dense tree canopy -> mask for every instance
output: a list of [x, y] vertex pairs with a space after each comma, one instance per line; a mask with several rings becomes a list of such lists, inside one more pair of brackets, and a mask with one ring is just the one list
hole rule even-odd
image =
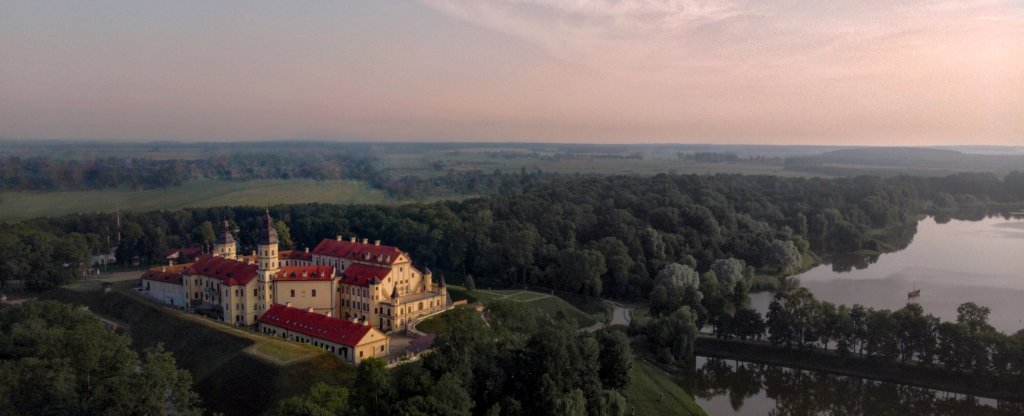
[[191, 374], [176, 367], [174, 357], [160, 349], [146, 351], [142, 358], [131, 349], [129, 339], [105, 329], [94, 315], [75, 306], [49, 301], [31, 301], [15, 307], [0, 308], [0, 415], [50, 414], [192, 415], [201, 415], [197, 396], [191, 389]]
[[[940, 211], [934, 201], [942, 194], [969, 195], [980, 203], [1011, 200], [1016, 182], [983, 175], [960, 175], [943, 178], [859, 178], [814, 179], [732, 175], [679, 175], [590, 177], [532, 173], [491, 175], [497, 193], [469, 200], [404, 205], [395, 207], [310, 204], [272, 207], [271, 214], [286, 228], [296, 248], [313, 247], [323, 238], [341, 234], [378, 239], [411, 252], [416, 262], [451, 272], [450, 277], [472, 272], [478, 286], [537, 285], [589, 294], [643, 299], [653, 290], [657, 273], [672, 263], [689, 266], [701, 273], [712, 270], [716, 261], [733, 258], [763, 272], [791, 272], [807, 256], [867, 249], [881, 251], [900, 247], [881, 240], [888, 232], [899, 233], [900, 241], [910, 242], [918, 215], [925, 210]], [[200, 243], [210, 235], [205, 223], [217, 224], [226, 219], [237, 229], [244, 253], [254, 248], [260, 208], [239, 207], [122, 214], [118, 258], [125, 262], [137, 256], [152, 263], [159, 262], [166, 249]], [[118, 230], [114, 214], [86, 214], [26, 221], [1, 233], [0, 243], [14, 247], [30, 246], [33, 232], [49, 233], [59, 240], [80, 234], [93, 254], [105, 250], [100, 242], [115, 241]], [[724, 284], [735, 279], [736, 267], [719, 266], [715, 273]], [[2, 265], [14, 271], [3, 279], [27, 277], [24, 266]], [[18, 249], [3, 252], [3, 262], [17, 262]], [[44, 263], [59, 254], [41, 250]]]

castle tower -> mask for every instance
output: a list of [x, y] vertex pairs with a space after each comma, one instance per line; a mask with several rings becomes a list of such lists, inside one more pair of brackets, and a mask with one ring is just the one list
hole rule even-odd
[[257, 304], [261, 313], [267, 310], [275, 302], [272, 298], [272, 284], [274, 278], [279, 272], [278, 236], [268, 210], [260, 223], [259, 236], [257, 243], [258, 273]]
[[422, 282], [423, 280], [424, 291], [428, 292], [433, 290], [433, 282], [432, 273], [428, 266], [424, 268], [424, 269]]
[[230, 232], [228, 220], [224, 220], [221, 232], [216, 235], [216, 241], [214, 246], [213, 255], [217, 257], [222, 257], [228, 259], [236, 259], [236, 244], [234, 239]]

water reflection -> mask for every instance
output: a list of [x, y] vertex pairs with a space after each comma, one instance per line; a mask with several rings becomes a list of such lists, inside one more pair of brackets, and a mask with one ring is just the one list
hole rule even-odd
[[731, 360], [698, 357], [696, 374], [684, 377], [684, 386], [709, 415], [951, 415], [1024, 415], [1024, 404], [987, 399], [891, 383], [880, 382], [819, 372]]
[[[934, 216], [900, 229], [880, 243], [892, 250], [880, 250], [882, 255], [861, 253], [827, 258], [827, 262], [795, 277], [801, 285], [810, 289], [816, 298], [838, 304], [860, 304], [878, 309], [899, 309], [906, 304], [908, 291], [921, 288], [921, 297], [914, 300], [930, 312], [948, 321], [956, 320], [956, 307], [969, 301], [991, 308], [990, 323], [1002, 332], [1013, 333], [1024, 327], [1024, 273], [1024, 219], [1007, 214], [987, 217], [974, 221], [955, 219], [943, 225]], [[756, 293], [751, 296], [752, 304], [764, 314], [773, 294]], [[972, 218], [966, 214], [958, 218]]]

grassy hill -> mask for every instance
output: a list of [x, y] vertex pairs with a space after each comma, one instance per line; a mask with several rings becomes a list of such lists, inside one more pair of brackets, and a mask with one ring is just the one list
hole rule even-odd
[[668, 374], [638, 357], [634, 362], [634, 367], [632, 371], [632, 382], [625, 392], [630, 404], [634, 409], [635, 415], [642, 416], [684, 415], [701, 416], [706, 414], [699, 405], [695, 403], [691, 396], [672, 380]]
[[82, 191], [38, 192], [0, 192], [0, 221], [14, 221], [43, 216], [56, 216], [74, 213], [126, 211], [172, 210], [191, 207], [237, 206], [316, 202], [342, 204], [394, 204], [398, 202], [379, 190], [370, 188], [364, 182], [348, 180], [329, 180], [321, 181], [295, 179], [291, 180], [270, 180], [236, 181], [210, 180], [190, 181], [179, 187], [133, 191], [125, 189], [113, 189]]
[[594, 316], [583, 311], [564, 300], [551, 294], [526, 290], [510, 290], [478, 289], [469, 293], [465, 288], [455, 285], [447, 285], [454, 300], [467, 299], [470, 303], [479, 302], [485, 305], [491, 302], [501, 300], [519, 303], [524, 307], [538, 310], [547, 315], [555, 317], [574, 321], [577, 327], [584, 328], [598, 323]]
[[[195, 389], [208, 411], [232, 415], [249, 415], [260, 414], [279, 400], [305, 392], [317, 381], [338, 385], [350, 385], [354, 380], [355, 368], [336, 357], [310, 347], [279, 341], [242, 331], [221, 330], [196, 321], [202, 319], [152, 304], [131, 294], [115, 291], [105, 294], [99, 291], [75, 291], [67, 289], [56, 289], [40, 297], [86, 306], [101, 316], [127, 326], [127, 333], [133, 340], [133, 346], [139, 350], [160, 344], [175, 356], [179, 367], [191, 371]], [[259, 348], [259, 355], [270, 358], [261, 359], [245, 351], [250, 348]], [[274, 359], [291, 361], [283, 366]]]

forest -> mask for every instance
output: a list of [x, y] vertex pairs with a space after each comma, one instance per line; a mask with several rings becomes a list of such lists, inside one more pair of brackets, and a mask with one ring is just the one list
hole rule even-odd
[[[534, 285], [594, 296], [639, 300], [651, 292], [657, 274], [669, 263], [680, 263], [704, 274], [718, 259], [737, 258], [758, 272], [785, 274], [820, 256], [862, 250], [882, 252], [894, 249], [885, 234], [903, 234], [925, 213], [950, 215], [964, 208], [1014, 203], [1024, 200], [1024, 175], [1016, 173], [1003, 178], [981, 174], [962, 174], [940, 178], [791, 178], [733, 175], [582, 176], [539, 173], [499, 174], [496, 194], [465, 200], [391, 206], [304, 204], [269, 207], [288, 248], [314, 247], [321, 239], [340, 235], [376, 239], [410, 252], [418, 265], [446, 272], [457, 281], [466, 274], [475, 275], [478, 285], [507, 286]], [[243, 252], [253, 249], [261, 207], [225, 207], [121, 214], [120, 230], [114, 214], [102, 213], [40, 218], [7, 225], [0, 237], [3, 258], [0, 267], [0, 285], [9, 280], [24, 280], [28, 288], [44, 288], [65, 283], [82, 271], [90, 254], [106, 253], [107, 242], [117, 246], [117, 256], [123, 263], [138, 257], [143, 263], [158, 264], [168, 249], [209, 244], [211, 225], [227, 219], [236, 231]]]

